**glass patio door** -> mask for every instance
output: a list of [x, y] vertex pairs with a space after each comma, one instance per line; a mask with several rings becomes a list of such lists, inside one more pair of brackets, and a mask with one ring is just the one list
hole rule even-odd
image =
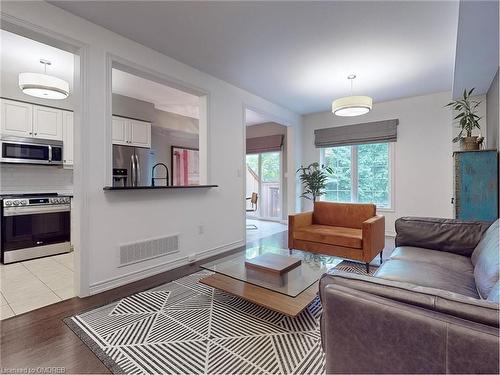
[[[253, 192], [258, 194], [257, 212], [253, 213], [247, 212], [247, 216], [271, 220], [281, 220], [281, 152], [266, 152], [258, 154], [250, 154], [246, 156], [246, 162], [247, 166], [246, 175], [246, 196], [250, 198]], [[247, 200], [247, 209], [250, 208], [249, 200]]]

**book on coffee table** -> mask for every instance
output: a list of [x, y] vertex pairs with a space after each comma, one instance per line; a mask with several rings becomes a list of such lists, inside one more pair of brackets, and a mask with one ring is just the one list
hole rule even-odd
[[272, 253], [265, 253], [265, 254], [249, 259], [245, 260], [245, 267], [250, 269], [254, 269], [267, 272], [278, 274], [282, 274], [287, 272], [297, 267], [301, 264], [301, 259], [289, 256]]

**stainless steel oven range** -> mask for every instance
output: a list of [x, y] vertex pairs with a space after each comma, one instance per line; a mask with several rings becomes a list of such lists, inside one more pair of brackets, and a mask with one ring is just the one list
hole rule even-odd
[[71, 251], [70, 242], [70, 216], [71, 198], [67, 196], [59, 196], [55, 194], [35, 194], [10, 196], [2, 198], [1, 229], [1, 261], [5, 264], [35, 258], [67, 252]]

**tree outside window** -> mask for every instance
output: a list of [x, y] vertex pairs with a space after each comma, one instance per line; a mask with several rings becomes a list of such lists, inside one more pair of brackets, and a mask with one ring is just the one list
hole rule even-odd
[[327, 190], [323, 200], [330, 201], [348, 202], [375, 203], [378, 207], [387, 208], [391, 208], [391, 186], [390, 147], [389, 143], [378, 143], [374, 144], [367, 144], [326, 148], [322, 148], [322, 162], [327, 165], [333, 168], [334, 173], [327, 185]]

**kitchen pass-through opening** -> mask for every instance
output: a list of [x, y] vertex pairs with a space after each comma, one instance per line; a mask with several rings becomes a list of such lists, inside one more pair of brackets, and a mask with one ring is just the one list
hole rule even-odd
[[207, 96], [167, 83], [163, 78], [128, 67], [120, 63], [113, 63], [112, 74], [112, 187], [130, 187], [128, 188], [175, 186], [188, 186], [205, 184], [207, 180], [206, 171], [206, 128], [207, 124], [206, 111]]

